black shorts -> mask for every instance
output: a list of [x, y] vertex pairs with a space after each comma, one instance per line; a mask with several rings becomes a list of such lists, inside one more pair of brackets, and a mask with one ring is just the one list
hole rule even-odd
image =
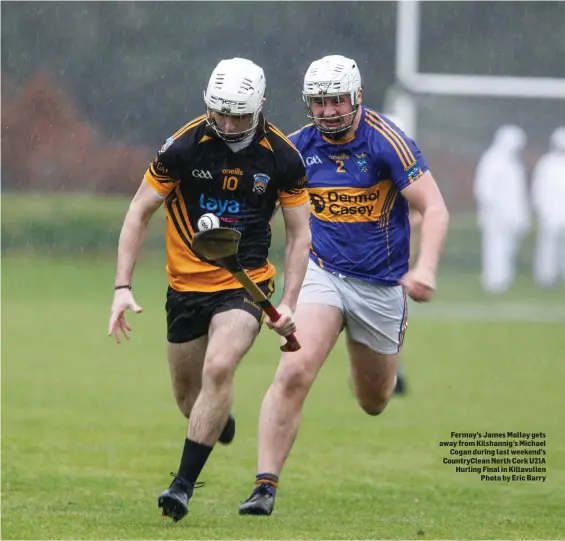
[[[255, 303], [245, 289], [241, 288], [211, 292], [180, 292], [169, 287], [167, 291], [166, 309], [167, 315], [167, 341], [173, 343], [185, 343], [208, 334], [209, 326], [212, 318], [215, 314], [234, 309], [240, 309], [252, 314], [260, 323], [263, 318], [263, 313], [259, 306]], [[274, 278], [257, 284], [269, 299], [274, 291]]]

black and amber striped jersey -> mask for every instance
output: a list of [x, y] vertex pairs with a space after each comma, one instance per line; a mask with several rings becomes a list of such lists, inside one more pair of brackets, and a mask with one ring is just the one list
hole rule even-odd
[[302, 154], [306, 164], [309, 192], [311, 200], [312, 260], [320, 266], [332, 272], [384, 285], [396, 285], [408, 268], [410, 245], [410, 233], [408, 203], [399, 193], [426, 172], [428, 168], [415, 142], [386, 117], [366, 107], [362, 107], [360, 123], [353, 137], [336, 142], [325, 137], [311, 124], [288, 136]]
[[198, 221], [204, 213], [214, 213], [222, 226], [239, 230], [241, 234], [239, 258], [242, 265], [257, 283], [275, 275], [275, 269], [268, 259], [271, 237], [270, 220], [278, 200], [284, 209], [302, 205], [308, 201], [305, 167], [299, 152], [283, 133], [261, 116], [258, 127], [252, 141], [247, 147], [235, 152], [208, 127], [204, 114], [190, 122], [167, 140], [145, 174], [145, 180], [159, 196], [164, 197], [167, 222], [167, 269], [170, 287], [179, 291], [215, 291], [242, 287], [226, 270], [199, 257], [191, 248]]

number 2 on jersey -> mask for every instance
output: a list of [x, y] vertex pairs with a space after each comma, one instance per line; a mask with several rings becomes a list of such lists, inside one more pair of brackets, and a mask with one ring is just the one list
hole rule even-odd
[[344, 168], [344, 162], [340, 160], [336, 160], [337, 168], [337, 172], [340, 173], [344, 173], [346, 172]]

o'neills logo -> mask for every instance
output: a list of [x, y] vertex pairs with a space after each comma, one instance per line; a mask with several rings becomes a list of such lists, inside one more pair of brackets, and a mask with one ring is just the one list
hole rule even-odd
[[243, 175], [243, 171], [241, 169], [237, 168], [233, 169], [224, 169], [222, 170], [222, 174], [227, 175], [237, 175], [241, 176]]

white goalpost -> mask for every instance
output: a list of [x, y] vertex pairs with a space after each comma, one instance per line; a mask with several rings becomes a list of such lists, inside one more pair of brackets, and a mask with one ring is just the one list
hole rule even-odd
[[385, 102], [385, 111], [400, 120], [410, 135], [417, 138], [418, 122], [414, 96], [421, 95], [472, 96], [526, 98], [557, 100], [565, 100], [565, 78], [524, 77], [479, 75], [455, 75], [436, 73], [424, 73], [419, 69], [421, 16], [421, 0], [397, 0], [396, 43], [396, 84], [388, 90]]
[[[492, 43], [505, 48], [499, 57], [493, 48], [491, 60], [487, 46], [474, 50], [462, 36], [460, 49], [450, 49], [457, 40], [450, 32], [448, 21], [463, 23], [469, 9], [459, 2], [425, 2], [421, 0], [397, 0], [395, 81], [387, 90], [382, 111], [393, 119], [421, 148], [440, 185], [452, 216], [450, 239], [443, 260], [445, 269], [478, 272], [480, 268], [480, 238], [477, 228], [473, 182], [479, 157], [491, 144], [494, 133], [502, 124], [517, 124], [527, 133], [528, 143], [521, 156], [528, 173], [532, 171], [540, 157], [548, 151], [550, 135], [556, 127], [565, 125], [565, 76], [551, 77], [506, 76], [500, 74], [517, 72], [521, 75], [536, 68], [532, 54], [528, 59], [530, 66], [509, 61], [507, 66], [501, 63], [500, 57], [514, 59], [511, 48], [518, 34], [525, 49], [541, 38], [535, 26], [508, 24]], [[532, 241], [526, 240], [518, 266], [528, 272], [531, 267]], [[446, 49], [441, 48], [442, 38], [437, 29], [446, 27]], [[463, 72], [451, 73], [461, 65]], [[497, 75], [487, 75], [497, 68]]]

